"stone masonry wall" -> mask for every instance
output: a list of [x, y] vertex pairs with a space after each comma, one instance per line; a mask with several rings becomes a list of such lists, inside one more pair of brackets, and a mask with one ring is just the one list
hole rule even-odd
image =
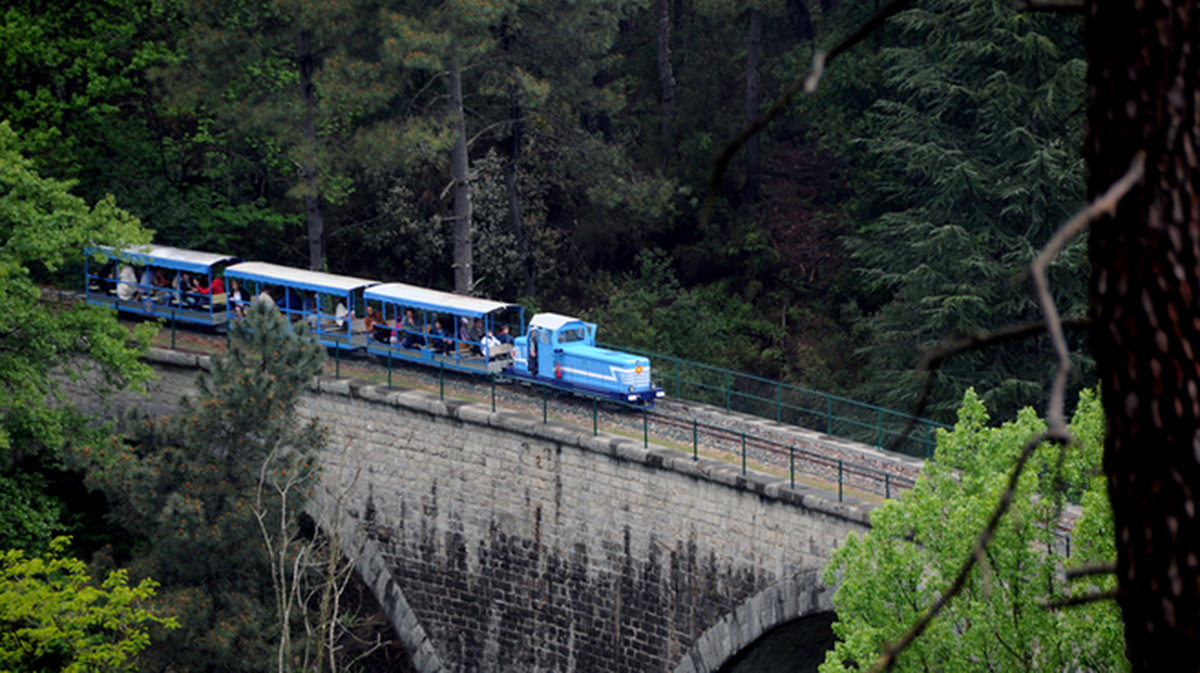
[[[388, 612], [418, 671], [711, 671], [768, 630], [797, 617], [830, 609], [829, 591], [819, 583], [819, 570], [850, 530], [866, 531], [867, 512], [770, 476], [741, 475], [739, 467], [666, 449], [642, 449], [642, 443], [551, 423], [512, 412], [451, 400], [421, 391], [392, 390], [347, 379], [317, 381], [302, 402], [301, 412], [330, 427], [323, 491], [315, 512], [327, 525], [358, 532], [343, 546]], [[111, 413], [131, 403], [167, 411], [207, 359], [158, 350], [150, 357], [162, 376], [147, 398], [124, 395], [115, 399]], [[77, 397], [86, 403], [86, 383]]]
[[[378, 555], [365, 563], [388, 575], [370, 578], [386, 604], [397, 588], [413, 615], [400, 621], [424, 629], [408, 644], [423, 671], [631, 671], [711, 670], [770, 628], [805, 613], [829, 609], [828, 598], [815, 575], [849, 530], [866, 530], [866, 512], [802, 490], [790, 490], [782, 480], [741, 474], [736, 467], [669, 450], [643, 449], [638, 442], [542, 423], [540, 419], [449, 400], [421, 391], [394, 391], [344, 380], [320, 380], [304, 408], [328, 425], [334, 441], [326, 461], [326, 497], [333, 498], [338, 478], [353, 485], [342, 523], [367, 532]], [[730, 619], [743, 604], [755, 605], [757, 612]], [[716, 633], [697, 648], [705, 633], [718, 626]]]

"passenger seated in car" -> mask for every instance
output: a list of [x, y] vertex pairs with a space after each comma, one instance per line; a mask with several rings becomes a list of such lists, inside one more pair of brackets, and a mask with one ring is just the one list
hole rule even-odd
[[183, 273], [183, 294], [182, 299], [183, 307], [189, 309], [198, 310], [207, 303], [207, 298], [200, 295], [200, 288], [204, 287], [197, 278], [188, 273]]
[[117, 295], [119, 300], [126, 301], [135, 301], [139, 295], [139, 291], [137, 285], [138, 280], [136, 272], [131, 265], [125, 264], [120, 267], [117, 289]]
[[241, 288], [237, 279], [231, 279], [229, 297], [229, 305], [232, 309], [236, 318], [244, 318], [244, 304], [247, 300], [247, 294]]
[[441, 321], [435, 319], [433, 328], [430, 332], [430, 346], [435, 353], [442, 354], [449, 353], [452, 349], [453, 344], [448, 340], [439, 337], [449, 336], [443, 327]]
[[416, 348], [424, 345], [425, 339], [422, 335], [416, 323], [412, 310], [410, 309], [404, 312], [403, 319], [399, 326], [404, 333], [402, 345], [405, 348]]
[[483, 355], [482, 342], [487, 333], [484, 327], [482, 318], [476, 318], [472, 326], [467, 328], [467, 339], [471, 344], [471, 353], [477, 355]]
[[503, 325], [495, 336], [501, 344], [514, 344], [515, 340], [511, 335], [508, 325]]
[[277, 304], [273, 295], [265, 286], [260, 293], [254, 297], [253, 302], [258, 302], [263, 303], [273, 308], [277, 308]]
[[387, 343], [387, 338], [380, 339], [375, 329], [383, 324], [383, 320], [378, 311], [373, 306], [368, 305], [365, 310], [364, 322], [363, 323], [364, 331], [372, 338]]
[[482, 352], [488, 355], [489, 360], [497, 358], [497, 356], [494, 352], [495, 349], [501, 345], [501, 341], [489, 331], [481, 340], [480, 344], [481, 346]]
[[[159, 269], [154, 272], [153, 285], [158, 288], [170, 288], [170, 283], [163, 269]], [[167, 304], [172, 293], [164, 289], [154, 293], [156, 303]]]
[[150, 266], [146, 266], [143, 270], [139, 281], [140, 285], [139, 291], [144, 296], [148, 298], [152, 297], [151, 289], [154, 285], [154, 271]]
[[110, 260], [104, 264], [96, 275], [98, 280], [89, 282], [89, 290], [110, 295], [114, 294], [116, 290], [116, 274], [117, 268], [115, 262]]

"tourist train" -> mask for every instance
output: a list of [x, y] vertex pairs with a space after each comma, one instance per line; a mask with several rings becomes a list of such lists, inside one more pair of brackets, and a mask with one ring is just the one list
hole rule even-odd
[[542, 384], [568, 391], [649, 407], [665, 393], [652, 385], [649, 359], [596, 346], [597, 324], [554, 313], [535, 314], [526, 324], [524, 307], [513, 303], [459, 295], [401, 283], [389, 283], [240, 259], [232, 256], [146, 244], [122, 250], [89, 248], [85, 264], [85, 292], [88, 303], [109, 306], [123, 313], [219, 328], [240, 317], [252, 301], [271, 301], [291, 322], [304, 322], [324, 347], [479, 375], [493, 375]]

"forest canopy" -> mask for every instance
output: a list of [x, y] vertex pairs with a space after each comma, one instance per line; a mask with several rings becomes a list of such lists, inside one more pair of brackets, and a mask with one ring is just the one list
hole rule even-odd
[[[453, 290], [470, 266], [470, 292], [614, 323], [606, 338], [898, 408], [909, 407], [920, 384], [906, 373], [943, 337], [1029, 320], [1035, 312], [1023, 283], [1011, 280], [1082, 197], [1082, 50], [1079, 20], [1062, 14], [1021, 14], [1001, 0], [931, 0], [915, 3], [840, 60], [815, 95], [799, 101], [742, 153], [722, 179], [713, 218], [701, 228], [700, 212], [713, 159], [728, 139], [806, 68], [813, 54], [856, 28], [870, 9], [855, 3], [785, 0], [775, 3], [514, 0], [479, 3], [410, 2], [395, 7], [367, 0], [210, 4], [107, 0], [102, 10], [54, 0], [6, 8], [0, 28], [8, 76], [0, 84], [0, 114], [47, 177], [78, 180], [75, 192], [88, 203], [112, 196], [166, 244]], [[934, 393], [933, 412], [947, 422], [967, 385], [1003, 416], [1042, 399], [1046, 344], [1034, 340], [946, 364]], [[1069, 312], [1082, 306], [1081, 251], [1073, 247], [1053, 269], [1055, 286]], [[697, 311], [704, 329], [636, 326], [649, 305], [668, 316]]]

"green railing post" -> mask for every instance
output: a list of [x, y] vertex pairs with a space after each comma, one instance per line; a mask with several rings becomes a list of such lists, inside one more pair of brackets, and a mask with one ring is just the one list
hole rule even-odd
[[445, 388], [444, 367], [444, 363], [439, 363], [439, 399], [444, 401], [445, 397]]
[[547, 392], [547, 386], [543, 385], [542, 386], [543, 417], [543, 424], [548, 423]]
[[727, 411], [731, 411], [731, 397], [732, 379], [730, 370], [726, 370], [726, 383], [725, 387], [726, 397], [726, 407]]
[[790, 476], [790, 484], [791, 488], [795, 488], [795, 446], [789, 446], [790, 464], [789, 472]]
[[698, 460], [698, 421], [695, 419], [693, 419], [693, 460], [696, 461]]
[[776, 422], [781, 424], [782, 420], [782, 386], [781, 382], [776, 384], [777, 392], [777, 409]]
[[643, 421], [644, 443], [644, 448], [648, 448], [648, 413], [647, 409], [643, 406]]
[[841, 502], [843, 501], [843, 460], [839, 458], [838, 463], [838, 501]]
[[393, 386], [392, 381], [392, 354], [390, 350], [389, 350], [387, 358], [387, 362], [388, 370], [387, 368], [388, 382], [388, 389], [391, 390]]
[[884, 477], [885, 475], [885, 499], [890, 499], [890, 474], [885, 472]]
[[832, 402], [832, 396], [827, 394], [826, 396], [827, 404], [827, 410], [826, 414], [827, 418], [827, 427], [826, 434], [833, 436], [832, 421], [833, 421]]
[[340, 378], [340, 348], [335, 346], [335, 378]]
[[741, 435], [742, 443], [742, 474], [744, 477], [747, 473], [747, 452], [746, 433], [742, 431]]
[[882, 408], [877, 407], [877, 437], [876, 448], [882, 448], [882, 436], [883, 432], [882, 423]]
[[496, 413], [496, 387], [495, 374], [490, 372], [489, 376], [490, 380], [491, 396], [491, 407], [492, 413]]
[[176, 349], [176, 311], [172, 308], [171, 315], [171, 349], [174, 350]]
[[596, 436], [598, 435], [598, 398], [593, 397], [593, 435]]

